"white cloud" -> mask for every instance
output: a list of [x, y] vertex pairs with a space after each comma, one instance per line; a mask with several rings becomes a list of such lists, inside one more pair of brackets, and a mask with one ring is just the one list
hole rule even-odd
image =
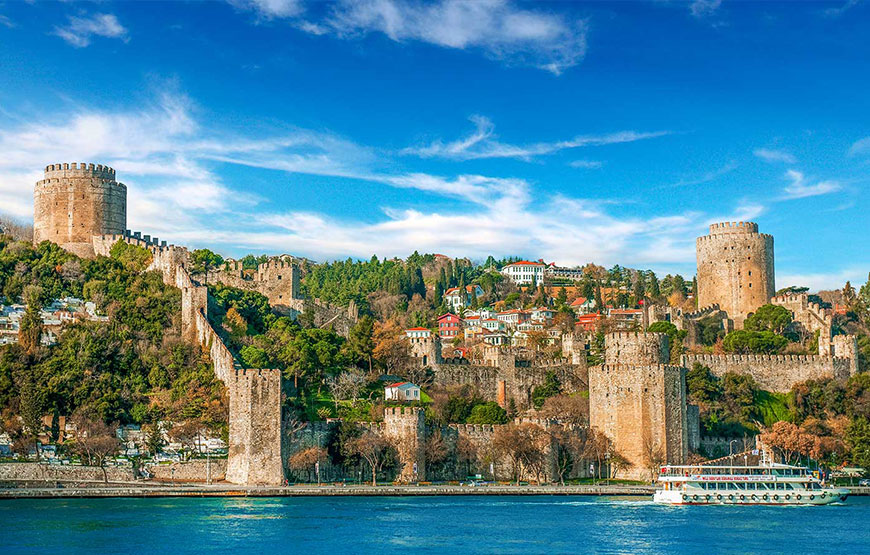
[[[389, 172], [378, 166], [382, 153], [329, 133], [292, 128], [282, 133], [231, 132], [210, 121], [209, 127], [198, 123], [196, 107], [185, 95], [168, 90], [150, 102], [140, 102], [135, 110], [62, 109], [54, 116], [23, 116], [18, 124], [0, 126], [0, 204], [2, 211], [24, 219], [32, 214], [32, 188], [47, 163], [79, 161], [111, 164], [128, 187], [128, 227], [174, 243], [197, 247], [207, 246], [235, 255], [244, 250], [259, 252], [290, 252], [320, 260], [348, 256], [404, 256], [415, 250], [466, 256], [523, 254], [574, 265], [591, 261], [609, 265], [617, 263], [644, 267], [658, 265], [674, 272], [674, 264], [691, 271], [694, 259], [694, 238], [705, 229], [706, 215], [699, 213], [661, 214], [655, 217], [615, 216], [606, 201], [550, 195], [524, 179], [465, 174], [442, 176], [395, 169], [394, 159], [387, 164]], [[406, 205], [384, 206], [379, 214], [343, 217], [276, 206], [258, 195], [249, 183], [241, 191], [224, 182], [215, 161], [294, 173], [337, 176], [419, 191], [438, 197], [437, 208], [410, 208]], [[741, 208], [721, 219], [749, 218], [753, 210]]]
[[304, 10], [301, 0], [229, 0], [230, 3], [238, 8], [253, 11], [265, 19], [294, 17], [301, 14]]
[[395, 42], [417, 41], [452, 49], [481, 51], [487, 56], [513, 64], [530, 65], [558, 74], [582, 61], [586, 51], [587, 25], [585, 21], [540, 9], [522, 9], [509, 0], [438, 0], [432, 3], [415, 0], [341, 0], [330, 6], [325, 17], [317, 20], [299, 18], [304, 8], [299, 0], [229, 0], [233, 5], [255, 10], [264, 18], [290, 18], [298, 29], [317, 35], [330, 33], [343, 38], [352, 38], [372, 33], [382, 33]]
[[16, 26], [14, 22], [6, 16], [2, 15], [0, 15], [0, 25], [2, 25], [8, 28], [13, 28]]
[[706, 18], [711, 16], [718, 12], [722, 2], [722, 0], [694, 0], [689, 6], [690, 12], [693, 17], [699, 18]]
[[859, 155], [870, 154], [870, 137], [866, 137], [859, 140], [852, 144], [849, 150], [849, 155]]
[[128, 30], [121, 24], [114, 14], [94, 14], [86, 17], [69, 16], [67, 26], [55, 26], [53, 33], [72, 45], [79, 48], [88, 46], [94, 36], [120, 39], [126, 42], [129, 38]]
[[795, 164], [797, 161], [795, 157], [789, 152], [782, 150], [759, 148], [753, 151], [753, 154], [757, 157], [768, 162], [779, 162], [791, 164]]
[[436, 140], [427, 145], [406, 148], [401, 153], [416, 155], [424, 158], [437, 157], [459, 160], [467, 160], [493, 158], [514, 158], [524, 160], [529, 160], [536, 156], [552, 154], [562, 150], [590, 146], [598, 146], [631, 142], [668, 135], [667, 131], [646, 132], [630, 131], [622, 131], [599, 135], [580, 135], [568, 140], [552, 142], [543, 142], [524, 145], [515, 145], [499, 142], [492, 122], [484, 116], [476, 115], [469, 118], [475, 125], [474, 131], [465, 137], [446, 143], [440, 140]]
[[776, 281], [779, 287], [797, 286], [800, 287], [808, 287], [811, 292], [817, 292], [821, 290], [837, 289], [842, 288], [846, 281], [851, 281], [852, 287], [865, 283], [867, 276], [867, 272], [866, 268], [853, 267], [845, 270], [827, 273], [789, 273], [777, 274]]
[[603, 162], [599, 161], [589, 160], [575, 160], [571, 162], [570, 161], [569, 166], [576, 168], [591, 169], [598, 169], [603, 166]]
[[788, 170], [784, 176], [792, 182], [784, 188], [785, 199], [795, 199], [823, 195], [839, 191], [843, 188], [838, 182], [831, 180], [819, 181], [812, 183], [805, 177], [803, 173], [795, 170]]
[[824, 10], [823, 14], [829, 17], [835, 18], [840, 16], [847, 11], [856, 6], [862, 1], [860, 0], [845, 0], [842, 5], [836, 7], [832, 7]]

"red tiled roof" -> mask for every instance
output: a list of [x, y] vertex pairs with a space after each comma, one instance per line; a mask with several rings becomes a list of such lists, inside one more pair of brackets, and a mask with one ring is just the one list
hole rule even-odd
[[584, 304], [587, 300], [587, 298], [585, 297], [578, 297], [578, 298], [574, 300], [571, 304], [571, 306], [580, 306]]
[[509, 264], [508, 263], [505, 267], [524, 265], [542, 266], [546, 265], [540, 262], [528, 261], [519, 261]]
[[410, 328], [405, 330], [406, 332], [409, 331], [431, 331], [427, 328], [423, 327], [417, 327], [413, 328]]
[[391, 388], [394, 387], [398, 387], [408, 383], [409, 382], [399, 382], [386, 386]]

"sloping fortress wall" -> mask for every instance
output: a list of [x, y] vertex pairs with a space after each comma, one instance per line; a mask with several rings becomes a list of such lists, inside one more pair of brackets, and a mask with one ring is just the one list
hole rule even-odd
[[696, 243], [698, 298], [698, 307], [705, 307], [717, 304], [729, 315], [737, 329], [741, 329], [747, 316], [775, 295], [774, 274], [774, 241], [771, 235], [758, 233], [758, 224], [751, 222], [726, 222], [711, 225], [709, 235], [698, 237]]
[[823, 378], [847, 378], [857, 370], [854, 363], [856, 359], [829, 355], [758, 355], [754, 354], [742, 355], [687, 354], [682, 356], [682, 364], [689, 369], [697, 362], [709, 368], [713, 374], [720, 377], [730, 372], [751, 375], [762, 389], [777, 392], [788, 392], [796, 384], [810, 379], [817, 380]]
[[637, 366], [623, 365], [606, 365], [589, 368], [589, 379], [590, 425], [607, 435], [613, 442], [614, 448], [632, 463], [632, 467], [626, 471], [626, 476], [635, 479], [649, 479], [651, 465], [659, 457], [658, 463], [682, 464], [688, 456], [688, 428], [685, 389], [685, 368], [661, 364]]
[[92, 236], [123, 233], [126, 228], [126, 186], [115, 181], [115, 170], [107, 166], [81, 163], [64, 163], [46, 166], [43, 180], [37, 182], [34, 191], [34, 244], [48, 240], [81, 257], [94, 257]]

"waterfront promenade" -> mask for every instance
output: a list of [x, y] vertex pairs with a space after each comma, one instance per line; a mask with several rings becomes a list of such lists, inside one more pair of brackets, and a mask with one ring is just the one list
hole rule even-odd
[[586, 495], [651, 496], [654, 488], [647, 485], [575, 485], [560, 486], [554, 485], [535, 486], [494, 484], [481, 486], [455, 485], [381, 485], [375, 487], [368, 485], [295, 485], [283, 487], [255, 486], [238, 486], [230, 484], [150, 484], [146, 482], [126, 483], [103, 485], [99, 484], [67, 485], [63, 487], [23, 487], [0, 489], [0, 499], [5, 498], [148, 497], [295, 497], [318, 496], [413, 496], [516, 495], [542, 496], [551, 495]]

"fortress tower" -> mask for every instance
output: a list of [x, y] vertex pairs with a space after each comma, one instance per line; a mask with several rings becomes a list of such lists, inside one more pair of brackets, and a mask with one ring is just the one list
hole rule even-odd
[[81, 163], [65, 163], [46, 166], [43, 180], [37, 182], [34, 191], [34, 244], [48, 240], [81, 257], [94, 257], [93, 236], [110, 234], [121, 235], [126, 231], [126, 186], [115, 181], [115, 170], [107, 166]]
[[775, 295], [774, 274], [774, 248], [772, 235], [758, 233], [758, 224], [751, 222], [724, 222], [710, 225], [710, 235], [699, 237], [696, 243], [698, 304], [701, 308], [716, 304], [729, 315], [739, 330], [747, 316], [766, 303]]

